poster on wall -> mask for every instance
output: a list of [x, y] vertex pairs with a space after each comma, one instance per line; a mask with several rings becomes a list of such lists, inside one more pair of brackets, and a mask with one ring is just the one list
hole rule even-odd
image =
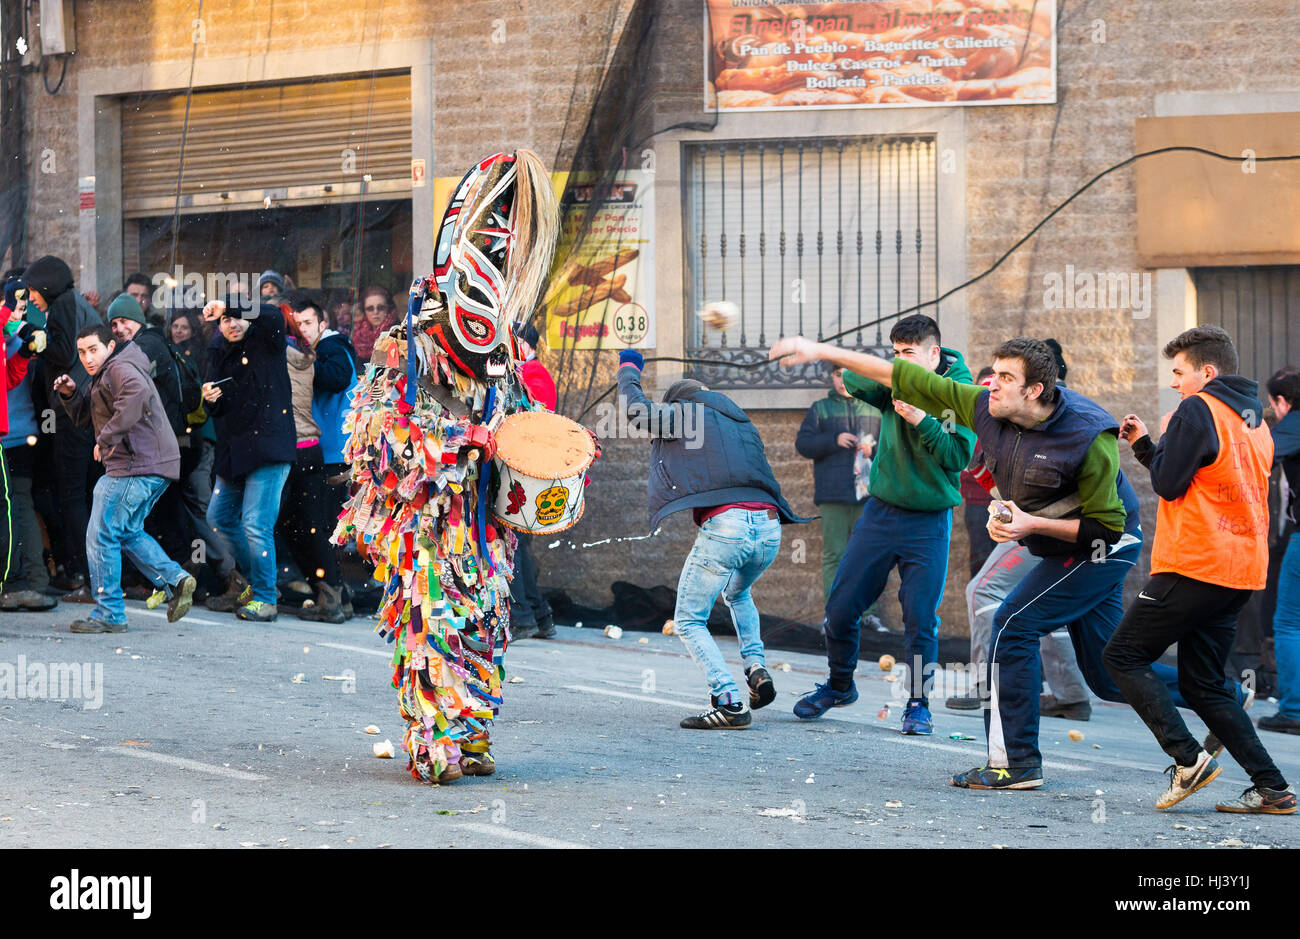
[[749, 0], [705, 0], [705, 108], [728, 111], [988, 105], [1056, 103], [1055, 0], [874, 0], [813, 4], [754, 3]]
[[583, 350], [654, 347], [656, 341], [654, 315], [653, 198], [652, 173], [636, 170], [620, 172], [588, 224], [593, 187], [579, 182], [566, 188], [563, 203], [563, 229], [557, 250], [561, 260], [544, 301], [548, 347], [554, 350], [563, 348]]

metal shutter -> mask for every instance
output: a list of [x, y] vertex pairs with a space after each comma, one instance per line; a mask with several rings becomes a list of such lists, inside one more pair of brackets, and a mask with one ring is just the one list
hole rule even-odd
[[[205, 212], [262, 207], [268, 197], [277, 205], [312, 205], [356, 200], [362, 191], [364, 173], [372, 178], [364, 184], [367, 197], [410, 195], [411, 125], [409, 72], [346, 79], [193, 92], [181, 185], [181, 213]], [[173, 212], [185, 108], [185, 94], [133, 96], [122, 101], [122, 174], [123, 216], [129, 218], [163, 215]]]
[[1238, 351], [1240, 373], [1263, 383], [1278, 369], [1284, 366], [1300, 366], [1300, 266], [1266, 266], [1259, 267], [1201, 268], [1192, 270], [1196, 291], [1199, 323], [1219, 325], [1230, 333]]

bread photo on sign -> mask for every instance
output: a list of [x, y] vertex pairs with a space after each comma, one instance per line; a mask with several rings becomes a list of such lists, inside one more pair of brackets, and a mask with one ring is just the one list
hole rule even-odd
[[620, 268], [639, 257], [639, 249], [624, 247], [591, 261], [570, 260], [557, 275], [552, 290], [547, 299], [552, 314], [564, 318], [571, 317], [608, 299], [621, 304], [633, 301], [631, 295], [624, 289], [628, 275], [614, 273]]

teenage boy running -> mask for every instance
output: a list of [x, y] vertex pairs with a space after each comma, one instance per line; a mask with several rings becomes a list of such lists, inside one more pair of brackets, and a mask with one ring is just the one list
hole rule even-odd
[[[890, 571], [897, 565], [901, 580], [899, 596], [904, 620], [904, 652], [908, 667], [909, 697], [902, 719], [903, 734], [931, 734], [933, 729], [926, 684], [938, 658], [938, 610], [946, 578], [953, 508], [961, 502], [959, 475], [972, 458], [976, 435], [963, 426], [954, 428], [891, 395], [890, 388], [855, 368], [850, 360], [821, 355], [837, 366], [844, 365], [843, 383], [848, 392], [882, 412], [880, 439], [867, 484], [870, 494], [844, 550], [826, 606], [824, 625], [830, 678], [794, 705], [794, 713], [805, 720], [821, 717], [828, 709], [852, 704], [859, 697], [853, 679], [859, 653], [860, 617], [882, 595]], [[917, 369], [970, 387], [971, 375], [960, 353], [942, 346], [938, 324], [929, 316], [915, 314], [899, 319], [889, 334], [898, 361], [915, 364]]]
[[[1211, 752], [1220, 739], [1254, 782], [1239, 798], [1215, 805], [1223, 813], [1293, 814], [1297, 809], [1296, 796], [1259, 740], [1243, 708], [1222, 683], [1224, 664], [1233, 643], [1238, 615], [1254, 591], [1265, 587], [1269, 556], [1268, 481], [1274, 450], [1255, 381], [1236, 374], [1238, 357], [1228, 334], [1219, 326], [1203, 325], [1184, 332], [1164, 346], [1164, 356], [1172, 360], [1172, 383], [1182, 399], [1177, 409], [1163, 417], [1160, 442], [1153, 446], [1143, 422], [1135, 415], [1127, 415], [1120, 430], [1150, 474], [1159, 502], [1150, 576], [1105, 649], [1104, 663], [1131, 706], [1138, 712], [1175, 764], [1169, 767], [1170, 787], [1155, 801], [1158, 809], [1167, 809], [1211, 782], [1222, 771]], [[1151, 673], [1151, 664], [1172, 644], [1178, 643], [1179, 688], [1212, 733], [1205, 746], [1194, 741], [1164, 685]]]
[[[977, 789], [1030, 789], [1042, 786], [1042, 758], [1037, 744], [1041, 682], [1040, 637], [1064, 626], [1069, 630], [1085, 680], [1098, 696], [1111, 701], [1124, 700], [1102, 665], [1102, 650], [1121, 619], [1123, 580], [1140, 555], [1141, 539], [1136, 493], [1118, 468], [1117, 422], [1100, 406], [1073, 390], [1057, 386], [1058, 367], [1051, 349], [1043, 341], [1022, 337], [1006, 342], [994, 352], [995, 382], [988, 388], [954, 382], [899, 357], [893, 361], [789, 336], [774, 345], [769, 356], [792, 365], [825, 359], [893, 388], [896, 396], [934, 413], [950, 412], [956, 423], [975, 429], [989, 469], [1012, 517], [1009, 523], [990, 519], [989, 532], [996, 542], [1018, 540], [1042, 560], [1008, 595], [996, 613], [988, 658], [991, 702], [985, 713], [989, 764], [952, 777], [953, 786]], [[1161, 665], [1167, 683], [1176, 687], [1177, 674]]]

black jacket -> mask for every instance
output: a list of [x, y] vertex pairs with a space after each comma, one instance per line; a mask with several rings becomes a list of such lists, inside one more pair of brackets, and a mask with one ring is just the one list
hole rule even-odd
[[1300, 501], [1300, 411], [1292, 410], [1272, 428], [1272, 436], [1275, 448], [1274, 462], [1281, 465], [1290, 495], [1288, 504], [1281, 509], [1287, 521], [1293, 525], [1298, 522], [1297, 502]]
[[776, 506], [783, 523], [810, 521], [795, 514], [783, 497], [767, 460], [761, 438], [747, 415], [725, 395], [710, 391], [687, 392], [660, 405], [649, 401], [641, 387], [641, 371], [630, 364], [618, 369], [618, 389], [621, 405], [626, 408], [631, 422], [643, 422], [651, 438], [651, 465], [648, 483], [650, 526], [653, 531], [667, 515], [688, 509], [713, 507], [736, 502], [767, 502]]
[[809, 407], [796, 437], [795, 448], [801, 456], [814, 460], [814, 502], [819, 505], [827, 503], [857, 504], [853, 469], [857, 449], [840, 447], [836, 439], [843, 433], [852, 433], [860, 439], [869, 434], [879, 441], [881, 433], [880, 411], [853, 396], [841, 396], [832, 389], [826, 396]]
[[[1162, 500], [1173, 501], [1185, 495], [1196, 472], [1214, 462], [1219, 452], [1219, 439], [1209, 407], [1200, 397], [1190, 396], [1182, 400], [1156, 445], [1147, 435], [1133, 445], [1134, 456], [1149, 470], [1153, 490]], [[1251, 427], [1259, 426], [1263, 414], [1263, 405], [1258, 396], [1258, 383], [1241, 375], [1219, 376], [1206, 384], [1202, 390], [1228, 405]]]
[[74, 288], [72, 272], [66, 263], [57, 257], [45, 256], [32, 263], [25, 272], [24, 279], [29, 287], [38, 290], [47, 304], [46, 318], [47, 346], [42, 356], [50, 382], [67, 373], [82, 389], [88, 385], [89, 377], [82, 366], [77, 354], [76, 337], [82, 328], [93, 323], [103, 323], [103, 318]]
[[138, 330], [133, 340], [149, 361], [151, 374], [163, 405], [167, 420], [174, 433], [179, 436], [184, 435], [186, 427], [185, 410], [183, 406], [179, 371], [163, 334], [157, 327], [146, 326]]
[[296, 434], [292, 410], [292, 396], [286, 361], [285, 326], [281, 311], [262, 303], [259, 307], [260, 315], [252, 319], [243, 339], [236, 343], [229, 343], [219, 331], [213, 337], [209, 352], [209, 381], [232, 378], [220, 386], [223, 395], [215, 402], [207, 405], [214, 419], [217, 436], [215, 473], [228, 479], [240, 478], [267, 464], [296, 462]]

